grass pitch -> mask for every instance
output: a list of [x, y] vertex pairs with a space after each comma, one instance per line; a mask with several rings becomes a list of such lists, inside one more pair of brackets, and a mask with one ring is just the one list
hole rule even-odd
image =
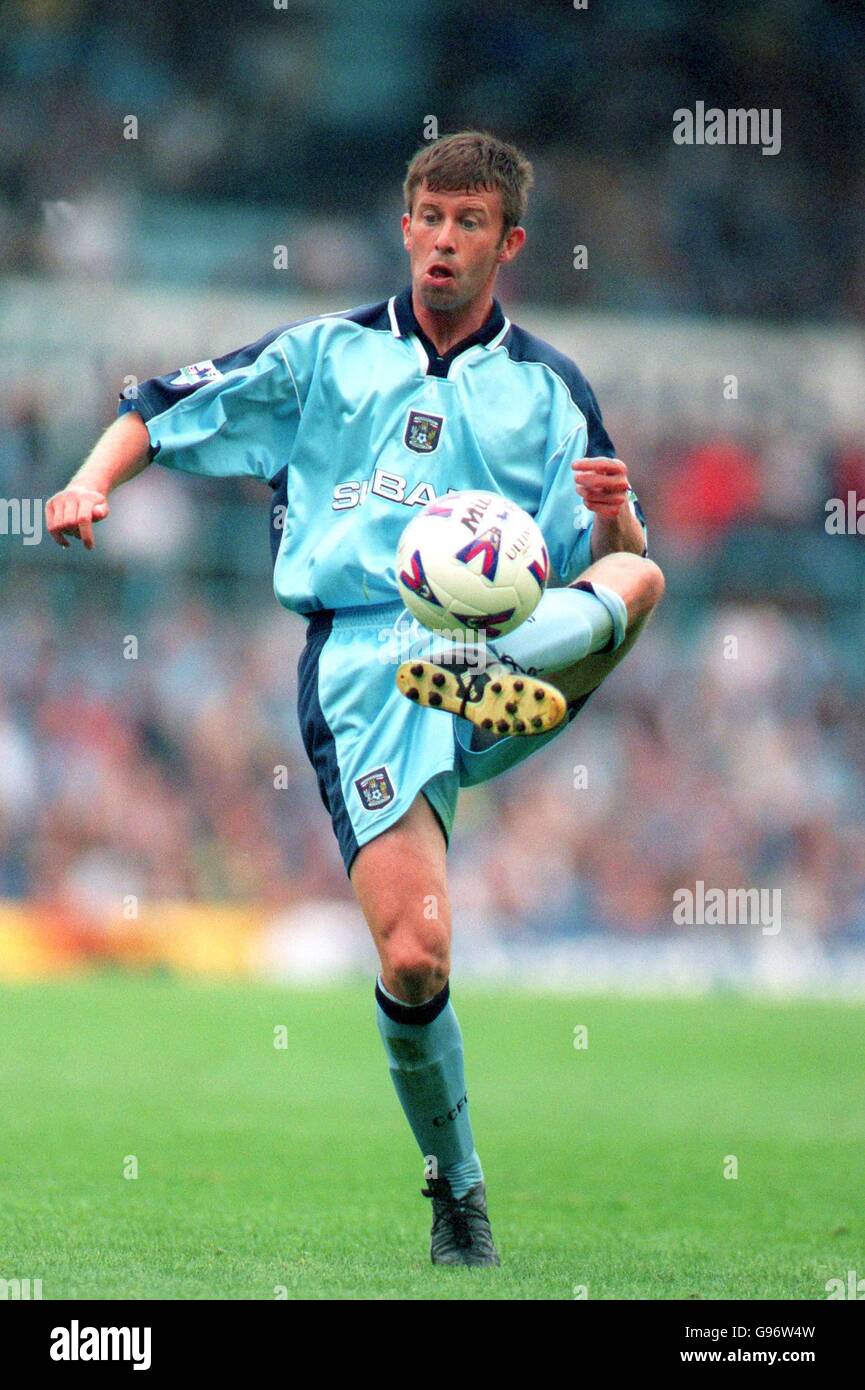
[[[374, 1020], [371, 985], [305, 992], [258, 985], [199, 985], [162, 978], [108, 976], [0, 991], [0, 1278], [42, 1278], [44, 1298], [296, 1298], [571, 1299], [584, 1286], [590, 1299], [826, 1298], [825, 1281], [865, 1269], [865, 1108], [862, 1097], [862, 1009], [843, 1005], [752, 1003], [728, 996], [701, 1001], [543, 997], [455, 988], [454, 999], [466, 1039], [470, 1098], [502, 1269], [435, 1270], [428, 1261], [429, 1204], [421, 1198], [422, 1164], [393, 1094]], [[588, 1028], [588, 1047], [574, 1049], [575, 1025]], [[288, 1046], [273, 1046], [282, 1025]]]

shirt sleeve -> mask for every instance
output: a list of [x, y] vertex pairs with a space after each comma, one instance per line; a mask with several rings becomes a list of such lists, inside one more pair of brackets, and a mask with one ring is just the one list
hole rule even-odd
[[[550, 587], [572, 583], [592, 562], [591, 542], [594, 516], [576, 490], [571, 464], [584, 457], [615, 457], [615, 447], [604, 425], [599, 405], [591, 386], [574, 364], [568, 362], [552, 402], [548, 440], [549, 454], [545, 465], [543, 488], [536, 520], [546, 540], [551, 564]], [[631, 504], [646, 536], [645, 521], [635, 495]]]
[[569, 432], [548, 459], [545, 466], [543, 490], [536, 520], [546, 541], [550, 560], [550, 587], [565, 585], [577, 577], [591, 562], [591, 534], [594, 517], [576, 490], [570, 463], [586, 455], [587, 427], [583, 420]]
[[283, 345], [281, 329], [250, 345], [215, 359], [192, 364], [166, 376], [153, 378], [126, 390], [120, 399], [119, 414], [134, 409], [141, 414], [150, 435], [150, 459], [174, 469], [215, 478], [254, 477], [270, 482], [283, 466], [294, 442], [302, 408], [300, 394]]

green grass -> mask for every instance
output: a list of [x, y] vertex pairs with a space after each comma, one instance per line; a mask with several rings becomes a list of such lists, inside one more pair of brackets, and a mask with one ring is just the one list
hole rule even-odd
[[[428, 1261], [428, 1204], [419, 1197], [423, 1168], [392, 1092], [367, 985], [306, 992], [255, 985], [196, 986], [172, 979], [110, 977], [4, 989], [0, 995], [0, 1278], [42, 1278], [44, 1298], [270, 1298], [281, 1284], [292, 1298], [571, 1299], [578, 1284], [593, 1298], [825, 1298], [826, 1279], [865, 1272], [865, 1108], [861, 1094], [862, 1011], [843, 1005], [754, 1003], [727, 996], [701, 1001], [576, 998], [454, 990], [467, 1045], [469, 1092], [503, 1267], [499, 1270], [434, 1270]], [[589, 1026], [589, 1048], [573, 1048], [575, 1024]], [[738, 1180], [721, 1176], [726, 1154], [739, 1159]], [[139, 1160], [137, 1180], [122, 1177], [127, 1154]], [[273, 1048], [273, 1029], [287, 1026], [288, 1049]]]

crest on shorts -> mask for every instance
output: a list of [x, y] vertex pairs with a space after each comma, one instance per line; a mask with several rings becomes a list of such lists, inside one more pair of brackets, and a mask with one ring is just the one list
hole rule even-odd
[[356, 779], [355, 786], [364, 808], [368, 811], [378, 811], [392, 802], [395, 796], [394, 787], [386, 767], [382, 766]]
[[404, 442], [409, 449], [420, 454], [429, 454], [437, 448], [445, 417], [411, 410], [409, 414], [404, 436]]

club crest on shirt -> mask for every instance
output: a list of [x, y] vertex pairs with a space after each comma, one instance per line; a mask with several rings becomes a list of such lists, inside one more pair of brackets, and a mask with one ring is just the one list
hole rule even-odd
[[364, 808], [368, 811], [378, 811], [392, 802], [396, 793], [386, 766], [382, 766], [356, 779], [355, 786]]
[[182, 368], [169, 384], [174, 385], [198, 385], [219, 379], [223, 376], [211, 360], [205, 360]]
[[432, 453], [438, 445], [445, 417], [410, 410], [404, 435], [404, 442], [409, 449], [420, 454]]

